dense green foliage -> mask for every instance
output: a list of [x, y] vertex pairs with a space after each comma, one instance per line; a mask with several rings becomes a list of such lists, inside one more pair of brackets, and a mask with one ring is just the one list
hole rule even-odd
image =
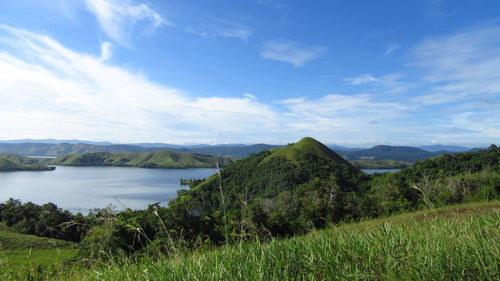
[[2, 159], [0, 154], [0, 172], [13, 171], [46, 171], [53, 170], [56, 168], [48, 166], [39, 164], [28, 164], [30, 165], [17, 163], [16, 162], [3, 158]]
[[273, 239], [265, 243], [259, 241], [245, 242], [212, 250], [192, 252], [181, 252], [168, 256], [145, 256], [139, 259], [116, 257], [104, 263], [95, 260], [90, 266], [86, 263], [53, 271], [36, 272], [22, 271], [17, 275], [4, 275], [3, 280], [48, 277], [52, 280], [238, 280], [430, 280], [498, 280], [500, 258], [498, 254], [500, 219], [498, 202], [487, 204], [471, 204], [442, 209], [413, 213], [354, 224], [349, 224], [313, 232], [308, 235], [286, 239]]
[[46, 249], [66, 247], [73, 246], [74, 243], [67, 241], [56, 239], [40, 237], [38, 236], [20, 233], [0, 222], [0, 250], [4, 250], [37, 249]]
[[[171, 206], [181, 205], [187, 208], [188, 213], [204, 216], [217, 220], [222, 216], [221, 211], [228, 210], [225, 219], [231, 222], [229, 231], [235, 236], [247, 235], [247, 231], [256, 232], [260, 235], [278, 235], [285, 236], [307, 231], [312, 228], [324, 226], [327, 221], [335, 221], [348, 211], [344, 201], [363, 190], [363, 182], [369, 178], [325, 146], [311, 138], [305, 138], [299, 142], [289, 146], [255, 154], [228, 167], [220, 172], [220, 176], [215, 175], [190, 190], [179, 191], [178, 197], [171, 202]], [[319, 200], [322, 206], [315, 210], [314, 204], [310, 210], [311, 200], [315, 202]], [[224, 199], [224, 205], [221, 195], [221, 191]]]
[[37, 236], [54, 238], [71, 241], [79, 242], [86, 233], [88, 229], [87, 219], [80, 214], [74, 215], [68, 211], [60, 209], [54, 203], [48, 203], [41, 206], [28, 202], [23, 204], [18, 200], [10, 199], [4, 203], [0, 203], [0, 221], [13, 230], [21, 233], [37, 235]]
[[497, 199], [500, 189], [500, 150], [493, 146], [487, 150], [442, 156], [422, 161], [398, 172], [370, 176], [363, 173], [325, 146], [309, 137], [295, 144], [259, 153], [238, 161], [222, 170], [217, 174], [203, 181], [192, 181], [190, 189], [178, 191], [178, 196], [170, 202], [166, 209], [154, 204], [145, 210], [127, 210], [118, 214], [105, 210], [96, 210], [86, 217], [73, 217], [69, 215], [48, 225], [65, 234], [67, 222], [77, 220], [80, 227], [77, 237], [69, 238], [65, 235], [57, 236], [38, 230], [36, 223], [41, 220], [41, 211], [27, 211], [23, 206], [38, 210], [42, 207], [29, 203], [23, 204], [10, 202], [0, 205], [0, 212], [4, 221], [23, 232], [78, 241], [82, 240], [90, 255], [96, 255], [101, 251], [130, 253], [147, 251], [154, 244], [168, 252], [172, 245], [193, 248], [215, 245], [257, 237], [261, 239], [305, 233], [315, 228], [322, 228], [330, 224], [420, 209], [431, 206], [435, 207], [464, 202]]
[[371, 189], [366, 195], [370, 207], [367, 211], [369, 216], [375, 216], [416, 209], [431, 205], [440, 206], [462, 202], [497, 199], [500, 192], [500, 149], [493, 145], [488, 149], [472, 152], [457, 153], [452, 155], [448, 154], [418, 162], [412, 166], [395, 173], [377, 174], [373, 175], [370, 183]]
[[48, 163], [56, 165], [83, 166], [124, 166], [148, 168], [206, 168], [215, 167], [217, 163], [221, 166], [226, 166], [233, 162], [229, 158], [216, 157], [208, 155], [191, 153], [181, 153], [169, 151], [159, 151], [148, 153], [115, 153], [99, 152], [79, 154], [71, 154], [58, 157], [48, 162]]

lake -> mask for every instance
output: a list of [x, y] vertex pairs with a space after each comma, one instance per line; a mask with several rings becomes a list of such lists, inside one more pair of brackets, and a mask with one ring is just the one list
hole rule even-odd
[[58, 166], [55, 171], [32, 172], [28, 171], [14, 172], [0, 172], [0, 202], [4, 202], [10, 198], [20, 199], [23, 203], [29, 201], [39, 205], [51, 202], [62, 208], [75, 213], [80, 212], [85, 213], [94, 208], [103, 208], [111, 204], [115, 206], [118, 211], [128, 207], [134, 209], [145, 209], [150, 203], [161, 202], [161, 206], [166, 206], [166, 202], [176, 196], [176, 191], [186, 186], [180, 186], [180, 179], [200, 179], [209, 177], [215, 173], [215, 169], [198, 168], [194, 169], [151, 169], [120, 167], [76, 167]]
[[[0, 172], [0, 202], [4, 202], [10, 198], [20, 199], [23, 203], [29, 201], [39, 205], [51, 202], [64, 209], [69, 210], [74, 213], [79, 212], [85, 213], [94, 208], [103, 208], [111, 204], [116, 206], [116, 210], [122, 210], [126, 208], [139, 209], [147, 208], [150, 203], [160, 202], [163, 207], [171, 199], [176, 196], [176, 191], [188, 187], [180, 185], [180, 179], [201, 179], [209, 177], [215, 173], [214, 169], [199, 168], [195, 169], [148, 169], [128, 167], [77, 167], [59, 166], [53, 171], [33, 172], [29, 171], [15, 172]], [[377, 172], [392, 172], [396, 170], [362, 170], [366, 173], [371, 174]]]

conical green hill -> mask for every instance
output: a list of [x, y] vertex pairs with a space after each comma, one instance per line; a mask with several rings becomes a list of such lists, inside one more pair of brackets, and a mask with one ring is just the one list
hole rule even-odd
[[309, 137], [305, 137], [298, 142], [294, 144], [284, 147], [273, 149], [268, 157], [263, 161], [268, 161], [272, 158], [282, 156], [289, 160], [295, 164], [300, 164], [299, 158], [307, 154], [314, 155], [320, 158], [330, 161], [334, 161], [348, 165], [351, 165], [346, 160], [323, 144], [313, 138]]
[[226, 206], [231, 209], [240, 209], [243, 198], [248, 202], [262, 198], [275, 198], [283, 192], [294, 190], [298, 186], [315, 179], [331, 180], [332, 184], [337, 184], [345, 190], [352, 191], [357, 189], [357, 180], [363, 175], [360, 171], [324, 145], [312, 138], [304, 138], [295, 144], [258, 153], [237, 161], [221, 171], [221, 178], [215, 175], [207, 179], [192, 189], [181, 192], [179, 197], [186, 196], [183, 198], [177, 198], [173, 203], [189, 200], [195, 208], [193, 212], [207, 214], [220, 209], [221, 204], [220, 195], [220, 187], [222, 187]]

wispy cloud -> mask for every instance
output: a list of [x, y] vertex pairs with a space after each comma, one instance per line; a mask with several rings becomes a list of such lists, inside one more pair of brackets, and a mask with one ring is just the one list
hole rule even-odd
[[368, 74], [362, 74], [352, 77], [344, 78], [343, 81], [349, 84], [354, 85], [367, 85], [374, 89], [388, 93], [403, 93], [417, 86], [415, 82], [406, 81], [404, 80], [405, 76], [400, 73], [393, 73], [378, 77]]
[[352, 85], [358, 85], [376, 82], [380, 81], [379, 79], [372, 76], [373, 75], [366, 74], [362, 74], [354, 77], [352, 77], [345, 78], [342, 80]]
[[424, 41], [414, 49], [412, 66], [417, 67], [422, 73], [424, 81], [430, 86], [428, 93], [424, 98], [435, 96], [439, 97], [436, 101], [448, 102], [452, 100], [469, 97], [498, 98], [500, 94], [500, 73], [499, 69], [500, 61], [500, 27], [496, 26], [478, 26], [453, 35], [437, 38], [431, 38]]
[[302, 46], [296, 42], [290, 41], [281, 40], [279, 41], [266, 41], [262, 47], [260, 55], [264, 58], [267, 59], [275, 60], [292, 64], [295, 67], [301, 67], [303, 66], [312, 60], [316, 59], [327, 51], [327, 47], [317, 46]]
[[384, 54], [384, 56], [388, 56], [389, 55], [400, 48], [399, 44], [392, 44], [388, 46], [387, 46], [386, 50]]
[[206, 38], [214, 38], [218, 37], [225, 38], [235, 38], [240, 39], [244, 41], [248, 40], [248, 38], [252, 36], [253, 32], [249, 27], [234, 22], [226, 21], [215, 21], [213, 22], [206, 23], [201, 26], [195, 27], [188, 27], [184, 29], [188, 32]]
[[427, 69], [431, 73], [425, 77], [431, 82], [454, 82], [452, 88], [466, 90], [478, 93], [500, 93], [500, 73], [498, 69], [500, 58], [500, 27], [495, 27], [477, 28], [473, 28], [461, 33], [446, 37], [429, 39], [420, 44], [414, 50], [415, 61], [414, 65]]
[[144, 23], [143, 30], [147, 32], [152, 32], [163, 25], [172, 25], [172, 23], [166, 19], [156, 11], [145, 4], [137, 4], [129, 0], [84, 0], [88, 10], [95, 15], [101, 27], [108, 36], [120, 45], [127, 46], [130, 44], [130, 37], [134, 30], [134, 27], [140, 22]]
[[109, 59], [112, 55], [112, 49], [111, 51], [112, 44], [109, 42], [103, 42], [101, 45], [101, 53], [100, 60], [105, 61]]

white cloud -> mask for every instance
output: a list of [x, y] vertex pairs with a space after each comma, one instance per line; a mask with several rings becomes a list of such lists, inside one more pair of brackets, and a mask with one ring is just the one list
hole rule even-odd
[[105, 61], [109, 59], [112, 55], [111, 47], [112, 47], [111, 43], [109, 42], [103, 42], [101, 45], [101, 53], [100, 60]]
[[402, 104], [394, 102], [378, 102], [374, 96], [367, 94], [355, 95], [351, 96], [332, 94], [315, 99], [305, 98], [296, 98], [284, 100], [279, 102], [286, 108], [289, 130], [299, 135], [309, 135], [318, 137], [320, 139], [334, 139], [338, 142], [354, 142], [375, 141], [375, 137], [382, 137], [390, 139], [390, 135], [385, 128], [376, 128], [371, 123], [375, 118], [380, 122], [402, 118], [410, 113], [409, 108]]
[[[463, 76], [462, 70], [449, 70], [440, 63], [447, 52], [429, 52], [432, 56], [416, 56], [419, 67], [429, 71], [426, 82], [433, 86], [417, 101], [414, 94], [384, 95], [377, 91], [353, 95], [330, 94], [325, 96], [292, 98], [268, 104], [258, 101], [254, 94], [244, 93], [232, 98], [218, 97], [202, 97], [152, 82], [142, 75], [106, 62], [112, 54], [109, 43], [103, 43], [101, 52], [93, 55], [73, 51], [46, 36], [0, 25], [0, 121], [0, 130], [4, 139], [33, 138], [88, 139], [129, 142], [168, 141], [178, 143], [206, 143], [234, 142], [245, 143], [268, 142], [292, 142], [309, 135], [325, 142], [357, 144], [364, 143], [383, 143], [408, 144], [438, 139], [443, 142], [456, 142], [457, 136], [465, 143], [498, 140], [500, 117], [494, 79], [498, 73], [491, 73], [479, 80], [475, 76], [456, 79]], [[378, 91], [377, 85], [418, 90], [402, 84], [403, 75], [397, 74], [375, 76], [364, 74], [345, 81], [355, 83], [369, 82]], [[475, 48], [480, 59], [457, 63], [458, 68], [478, 65], [476, 70], [482, 72], [480, 65], [490, 68], [490, 64], [485, 61], [480, 49]], [[490, 81], [493, 85], [479, 85], [475, 92], [463, 91], [463, 82]], [[437, 108], [436, 103], [453, 103], [451, 107]], [[497, 56], [490, 49], [483, 50], [493, 59]], [[479, 94], [481, 100], [469, 98]], [[470, 99], [466, 103], [460, 103], [462, 99]], [[447, 99], [454, 94], [456, 100]], [[390, 86], [392, 80], [396, 86]]]
[[255, 100], [257, 99], [255, 95], [249, 93], [245, 93], [242, 95], [249, 99]]
[[260, 53], [263, 58], [289, 63], [296, 67], [301, 67], [310, 61], [315, 59], [327, 51], [327, 47], [313, 46], [302, 46], [294, 41], [269, 41], [265, 42], [262, 48]]
[[364, 74], [353, 77], [349, 77], [342, 80], [352, 85], [358, 85], [376, 82], [379, 82], [380, 80], [368, 74]]
[[0, 47], [0, 98], [3, 102], [0, 106], [0, 130], [4, 132], [2, 138], [16, 138], [31, 137], [48, 138], [52, 137], [65, 138], [91, 139], [102, 138], [121, 141], [158, 141], [166, 138], [180, 142], [191, 142], [216, 136], [216, 132], [227, 134], [245, 134], [262, 129], [266, 132], [275, 130], [278, 116], [271, 108], [247, 97], [235, 98], [221, 98], [217, 97], [205, 98], [193, 97], [179, 90], [170, 88], [151, 82], [142, 76], [118, 67], [108, 65], [102, 59], [103, 55], [95, 56], [71, 51], [48, 37], [13, 28], [2, 26], [0, 30], [10, 34], [5, 42], [12, 42], [23, 52], [15, 54]]
[[214, 38], [218, 37], [225, 38], [235, 38], [240, 39], [244, 41], [248, 40], [248, 38], [252, 36], [253, 32], [249, 27], [234, 22], [226, 21], [222, 21], [220, 20], [216, 22], [208, 22], [200, 26], [194, 27], [189, 27], [185, 28], [185, 31], [206, 38]]
[[424, 74], [425, 81], [433, 86], [431, 95], [436, 93], [452, 95], [466, 93], [478, 96], [497, 96], [500, 92], [500, 73], [499, 69], [500, 63], [500, 27], [495, 26], [475, 27], [454, 35], [437, 38], [431, 38], [426, 40], [417, 46], [414, 50], [414, 65], [425, 71]]
[[138, 22], [147, 23], [144, 30], [151, 32], [163, 25], [172, 25], [172, 23], [167, 20], [157, 12], [145, 4], [136, 4], [131, 1], [133, 0], [85, 0], [86, 6], [89, 11], [95, 15], [101, 27], [108, 36], [116, 42], [124, 46], [128, 46], [130, 43], [130, 36]]
[[400, 46], [397, 44], [392, 44], [388, 46], [387, 46], [386, 50], [384, 54], [384, 56], [388, 56], [389, 55], [395, 51], [399, 49]]

